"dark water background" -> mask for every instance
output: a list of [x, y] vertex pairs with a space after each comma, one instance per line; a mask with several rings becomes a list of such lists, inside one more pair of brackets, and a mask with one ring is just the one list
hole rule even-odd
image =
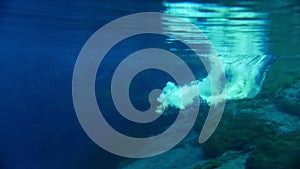
[[73, 67], [80, 50], [85, 42], [95, 31], [108, 22], [122, 16], [136, 12], [160, 10], [160, 2], [152, 2], [94, 1], [60, 1], [32, 0], [28, 1], [14, 0], [1, 0], [0, 5], [0, 19], [1, 81], [1, 116], [0, 130], [1, 136], [0, 143], [0, 168], [77, 168], [87, 168], [87, 166], [97, 166], [103, 168], [110, 168], [113, 162], [113, 156], [103, 151], [91, 141], [83, 131], [76, 117], [72, 102], [71, 85]]
[[[44, 0], [0, 0], [0, 72], [1, 76], [0, 91], [1, 95], [0, 100], [0, 168], [6, 169], [29, 168], [33, 169], [44, 168], [112, 168], [120, 158], [105, 152], [91, 141], [84, 132], [79, 124], [73, 107], [71, 90], [72, 74], [75, 62], [81, 48], [87, 39], [99, 28], [109, 22], [122, 16], [138, 12], [155, 11], [159, 12], [164, 10], [161, 1], [132, 0], [126, 1], [112, 1], [106, 0], [102, 1], [66, 0], [54, 0], [50, 1]], [[300, 45], [300, 4], [296, 1], [279, 1], [269, 2], [259, 1], [250, 3], [228, 2], [222, 1], [217, 3], [228, 5], [247, 5], [252, 8], [254, 12], [268, 12], [268, 21], [270, 26], [265, 30], [267, 37], [265, 41], [268, 47], [268, 53], [278, 58], [271, 69], [266, 79], [266, 84], [273, 84], [280, 85], [299, 76]], [[129, 46], [124, 46], [123, 51], [127, 50]], [[269, 90], [262, 90], [268, 95]]]

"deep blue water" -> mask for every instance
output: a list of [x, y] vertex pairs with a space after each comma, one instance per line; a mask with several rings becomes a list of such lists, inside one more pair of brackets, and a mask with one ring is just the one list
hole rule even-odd
[[15, 0], [5, 0], [0, 2], [0, 19], [1, 83], [0, 88], [1, 96], [0, 131], [1, 135], [0, 144], [0, 168], [8, 169], [23, 168], [77, 168], [87, 168], [85, 166], [111, 168], [114, 156], [104, 152], [89, 139], [80, 126], [73, 108], [71, 83], [74, 65], [81, 48], [90, 35], [106, 23], [121, 16], [140, 11], [159, 11], [160, 2], [135, 2], [87, 1], [57, 1], [31, 0], [27, 1]]
[[[1, 95], [0, 114], [0, 169], [17, 169], [22, 168], [26, 169], [81, 168], [114, 168], [116, 162], [120, 162], [121, 158], [106, 152], [92, 142], [82, 129], [77, 119], [72, 100], [72, 79], [73, 69], [80, 50], [86, 41], [94, 32], [107, 23], [118, 18], [132, 13], [152, 11], [157, 12], [166, 11], [167, 6], [162, 4], [160, 0], [148, 1], [144, 0], [138, 1], [131, 0], [127, 1], [107, 0], [103, 1], [65, 0], [54, 0], [50, 1], [44, 0], [1, 0], [0, 5], [0, 72], [1, 76], [0, 91]], [[266, 25], [255, 27], [255, 31], [264, 33], [258, 35], [254, 33], [253, 37], [260, 36], [265, 43], [256, 42], [259, 47], [258, 54], [262, 52], [267, 55], [284, 58], [282, 62], [291, 58], [299, 58], [300, 50], [294, 45], [299, 45], [299, 8], [292, 8], [287, 5], [279, 4], [265, 10], [260, 10], [267, 5], [263, 3], [253, 10], [267, 12], [271, 12], [268, 18], [258, 18], [266, 21]], [[110, 54], [114, 56], [119, 51], [125, 54], [143, 47], [158, 45], [152, 41], [130, 46], [120, 46], [115, 53]], [[152, 86], [142, 86], [150, 89], [159, 86], [161, 89], [170, 78], [166, 75], [162, 75], [156, 78], [161, 78], [165, 80]], [[148, 107], [147, 102], [141, 102], [137, 99], [135, 103], [140, 110]], [[292, 21], [283, 26], [285, 15], [290, 15]], [[230, 27], [226, 31], [237, 31], [231, 28], [237, 26], [234, 22], [233, 25], [220, 25]], [[168, 125], [170, 121], [163, 119], [163, 125]], [[115, 60], [107, 60], [108, 64], [113, 64]], [[204, 76], [203, 72], [198, 73], [198, 77]], [[105, 91], [96, 90], [100, 95]], [[196, 21], [202, 21], [206, 19], [202, 17]], [[203, 28], [205, 32], [210, 33], [208, 29]], [[168, 44], [164, 44], [164, 48], [169, 48]], [[121, 127], [116, 121], [116, 128]], [[220, 42], [220, 46], [228, 41]], [[213, 21], [207, 23], [214, 25]], [[137, 82], [136, 86], [142, 85]], [[289, 39], [287, 42], [282, 39]], [[261, 46], [265, 50], [260, 50]], [[137, 88], [136, 91], [143, 90]], [[231, 42], [236, 43], [233, 39]]]

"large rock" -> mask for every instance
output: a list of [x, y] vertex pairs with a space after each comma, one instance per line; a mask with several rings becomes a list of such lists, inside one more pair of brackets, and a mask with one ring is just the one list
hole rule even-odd
[[199, 164], [194, 167], [194, 169], [245, 169], [244, 165], [249, 155], [249, 153], [244, 154], [244, 153], [237, 151], [228, 151], [221, 156], [210, 160], [208, 160], [202, 164]]
[[246, 169], [294, 169], [299, 168], [300, 164], [299, 158], [300, 154], [300, 140], [299, 131], [294, 131], [296, 132], [289, 133], [272, 140], [266, 140], [264, 144], [260, 144], [256, 149], [255, 148], [251, 155], [247, 160], [245, 165]]
[[181, 143], [172, 149], [162, 154], [155, 156], [147, 158], [143, 158], [132, 161], [130, 161], [127, 163], [120, 164], [120, 165], [119, 169], [141, 169], [145, 168], [150, 169], [156, 169], [160, 168], [169, 169], [169, 168], [176, 169], [193, 169], [194, 166], [202, 160], [204, 159], [204, 157], [202, 151], [198, 146], [197, 140], [199, 135], [195, 132], [191, 132]]
[[300, 81], [298, 81], [298, 82], [291, 86], [285, 86], [278, 90], [275, 95], [275, 103], [280, 110], [287, 113], [294, 115], [300, 116]]

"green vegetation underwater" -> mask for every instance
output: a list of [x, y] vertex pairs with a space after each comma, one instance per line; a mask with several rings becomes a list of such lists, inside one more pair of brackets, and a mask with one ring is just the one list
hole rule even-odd
[[[192, 0], [188, 1], [168, 0], [72, 0], [27, 0], [0, 0], [0, 70], [1, 76], [0, 91], [1, 95], [0, 130], [0, 169], [69, 169], [144, 169], [300, 169], [300, 2], [296, 0], [256, 0], [245, 1], [231, 0]], [[130, 158], [116, 155], [98, 146], [82, 126], [77, 117], [74, 106], [72, 82], [77, 58], [86, 42], [98, 29], [121, 17], [142, 12], [159, 12], [181, 18], [195, 25], [212, 44], [222, 64], [226, 82], [226, 104], [219, 124], [211, 136], [202, 144], [198, 140], [211, 106], [211, 87], [209, 74], [203, 62], [197, 58], [194, 51], [188, 46], [206, 44], [195, 31], [182, 22], [171, 18], [161, 18], [160, 25], [167, 36], [148, 33], [131, 36], [117, 43], [107, 52], [98, 69], [95, 81], [95, 97], [106, 121], [117, 131], [130, 137], [147, 138], [164, 132], [176, 121], [180, 110], [188, 110], [195, 102], [199, 103], [198, 115], [192, 129], [175, 147], [161, 154], [143, 158]], [[191, 70], [197, 80], [185, 79], [183, 86], [178, 85], [175, 78], [167, 72], [155, 69], [147, 69], [140, 72], [132, 79], [129, 89], [130, 101], [137, 110], [144, 111], [150, 108], [149, 95], [153, 89], [161, 89], [162, 93], [155, 98], [157, 106], [154, 111], [160, 115], [155, 121], [147, 123], [137, 123], [121, 115], [114, 103], [111, 91], [112, 76], [120, 63], [128, 56], [137, 51], [152, 48], [159, 48], [177, 55]], [[121, 30], [130, 29], [130, 23], [119, 26]], [[182, 42], [172, 37], [183, 37], [191, 40]], [[103, 138], [109, 135], [103, 131], [99, 131]], [[141, 62], [127, 64], [129, 68]], [[175, 70], [180, 66], [170, 63]], [[115, 91], [122, 93], [121, 88]], [[145, 25], [154, 26], [145, 22]], [[124, 71], [124, 76], [129, 73]]]

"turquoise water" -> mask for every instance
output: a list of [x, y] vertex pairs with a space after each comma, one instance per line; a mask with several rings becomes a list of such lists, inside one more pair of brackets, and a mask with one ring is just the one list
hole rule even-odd
[[[265, 44], [267, 31], [269, 23], [266, 12], [253, 12], [249, 6], [228, 6], [212, 3], [202, 3], [183, 2], [171, 3], [166, 2], [162, 4], [166, 7], [164, 13], [171, 14], [186, 19], [194, 24], [208, 37], [218, 54], [224, 68], [225, 75], [227, 76], [226, 83], [226, 99], [232, 100], [255, 97], [259, 92], [266, 75], [267, 68], [276, 57], [268, 52], [267, 44]], [[185, 43], [192, 44], [197, 44], [206, 43], [201, 41], [201, 36], [191, 28], [179, 23], [179, 21], [163, 18], [166, 32], [171, 35], [174, 35], [191, 38]], [[210, 83], [208, 77], [196, 82], [200, 93], [200, 97], [209, 102], [210, 98]], [[173, 94], [166, 93], [166, 102], [176, 107], [181, 107], [176, 103], [172, 103]], [[190, 91], [183, 97], [192, 97], [193, 92], [193, 86], [190, 86], [191, 89], [185, 89]], [[172, 43], [173, 39], [169, 38], [167, 43]], [[164, 90], [168, 90], [167, 86]], [[167, 95], [171, 95], [169, 99]]]
[[[244, 103], [237, 106], [229, 104], [233, 109], [228, 112], [281, 112], [280, 116], [288, 120], [288, 129], [297, 128], [297, 115], [288, 116], [291, 111], [295, 114], [299, 111], [294, 107], [273, 108], [276, 93], [280, 88], [291, 86], [300, 80], [300, 4], [296, 1], [284, 1], [278, 0], [270, 2], [266, 1], [187, 1], [183, 2], [161, 1], [107, 1], [85, 1], [77, 0], [73, 1], [3, 0], [0, 4], [0, 47], [1, 79], [0, 90], [1, 94], [0, 133], [0, 168], [6, 169], [29, 168], [117, 168], [125, 159], [105, 151], [92, 142], [82, 129], [74, 111], [72, 99], [72, 79], [73, 69], [80, 50], [88, 38], [98, 29], [113, 20], [126, 15], [139, 12], [161, 12], [184, 18], [197, 26], [213, 44], [224, 66], [228, 83], [226, 98], [230, 101], [250, 100], [251, 103], [257, 100], [260, 104]], [[176, 119], [176, 110], [171, 110], [169, 114], [158, 119], [159, 121], [143, 125], [133, 123], [120, 116], [113, 106], [111, 97], [108, 92], [110, 85], [110, 78], [115, 68], [121, 60], [134, 51], [145, 48], [156, 47], [171, 51], [185, 60], [191, 68], [197, 79], [197, 86], [202, 93], [196, 93], [209, 103], [209, 85], [205, 79], [207, 75], [201, 63], [194, 56], [190, 49], [169, 37], [140, 35], [122, 42], [116, 46], [107, 56], [100, 71], [106, 72], [97, 75], [96, 84], [97, 98], [104, 98], [105, 102], [98, 103], [100, 107], [107, 112], [105, 116], [117, 130], [132, 136], [145, 137], [162, 132]], [[157, 88], [163, 89], [169, 81], [174, 82], [173, 78], [166, 74], [154, 70], [150, 70], [137, 76], [131, 89], [132, 101], [137, 109], [143, 110], [149, 108], [148, 95], [152, 89]], [[181, 168], [195, 165], [200, 161], [206, 158], [197, 146], [192, 148], [188, 147], [183, 151], [176, 149], [162, 157], [147, 161], [128, 162], [127, 168], [141, 167], [145, 164], [153, 164], [152, 168]], [[183, 25], [167, 18], [163, 18], [161, 23], [166, 34], [194, 38], [186, 43], [191, 44], [201, 43], [195, 34]], [[198, 131], [194, 131], [191, 140], [185, 141], [179, 146], [189, 145], [193, 139], [197, 141]], [[175, 102], [170, 102], [169, 106], [177, 108], [183, 108]], [[278, 119], [274, 118], [272, 122], [261, 122], [258, 124], [277, 123]], [[296, 159], [286, 158], [291, 164]], [[187, 92], [185, 97], [189, 98], [191, 93]], [[245, 105], [251, 105], [248, 109], [244, 109]], [[189, 85], [191, 81], [187, 80], [185, 84]], [[190, 154], [190, 158], [186, 158], [185, 154]], [[172, 152], [175, 160], [167, 160], [172, 158]], [[176, 86], [175, 94], [180, 87]], [[162, 167], [162, 162], [167, 165]]]

